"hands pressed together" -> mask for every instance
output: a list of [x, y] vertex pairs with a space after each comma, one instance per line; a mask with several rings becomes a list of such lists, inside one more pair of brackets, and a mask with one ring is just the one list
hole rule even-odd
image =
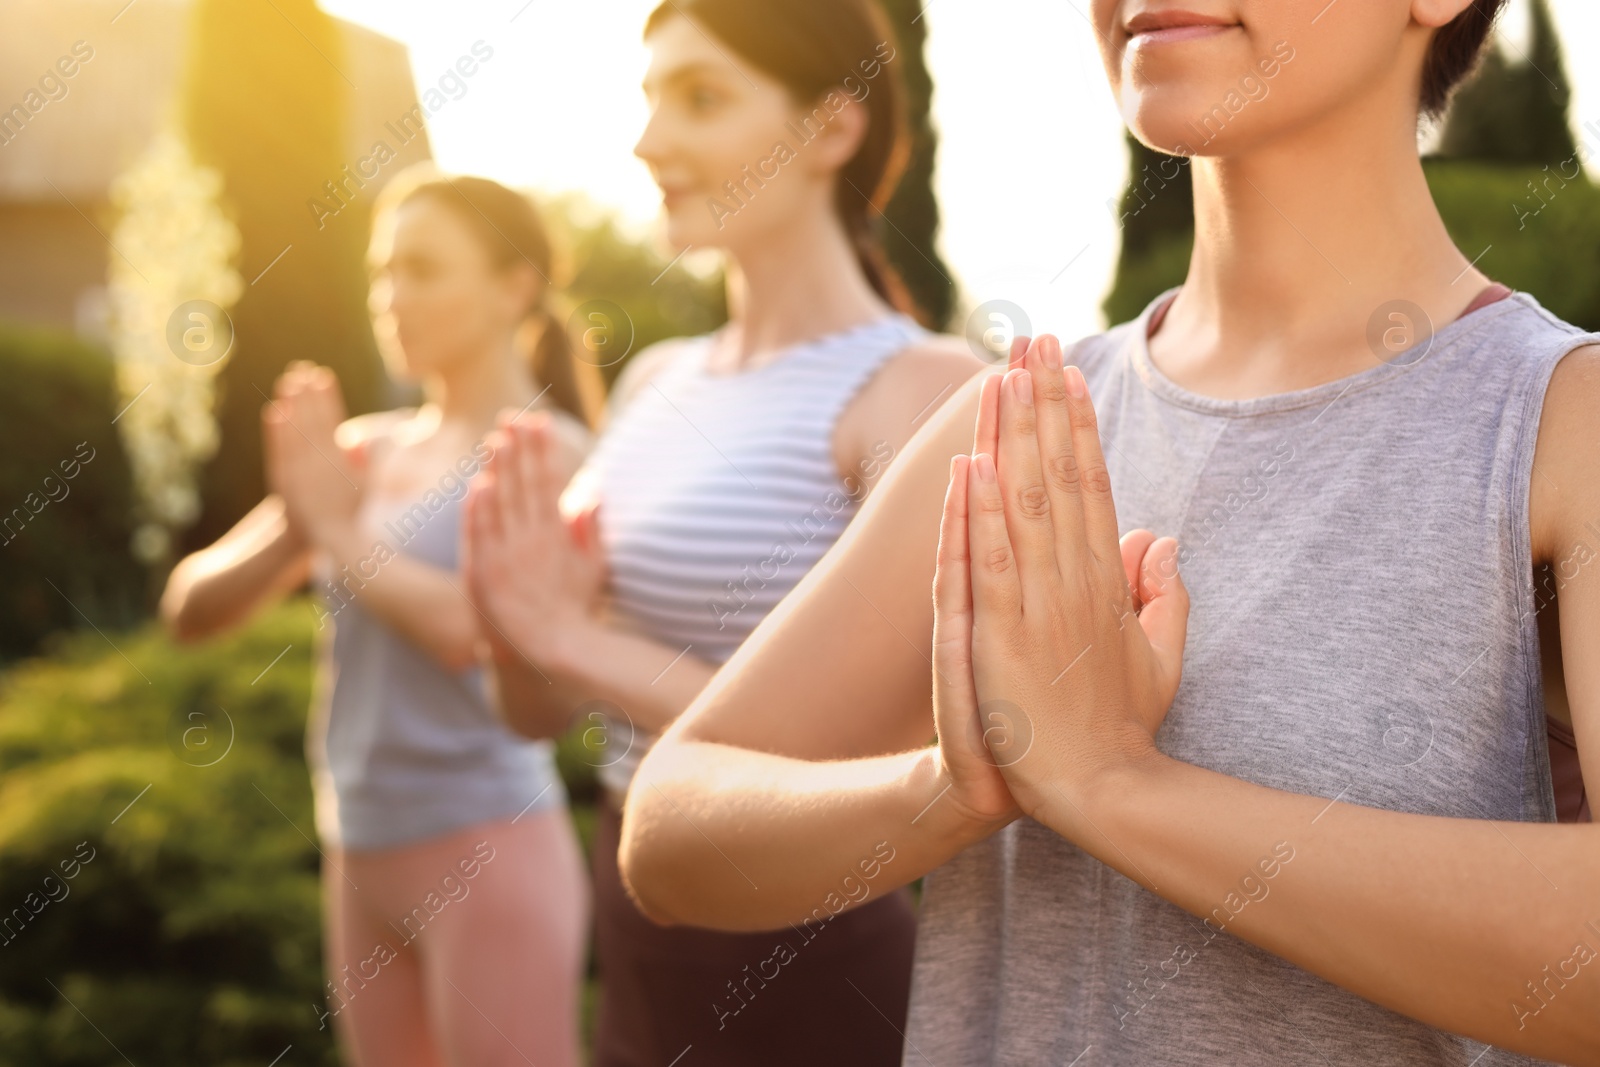
[[954, 802], [971, 818], [998, 826], [1024, 813], [1068, 832], [1083, 824], [1082, 806], [1106, 773], [1154, 754], [1154, 735], [1177, 694], [1190, 600], [1177, 570], [1177, 541], [1137, 529], [1121, 539], [1092, 401], [1080, 370], [1064, 366], [1061, 344], [1051, 336], [1015, 344], [1009, 371], [984, 382], [972, 456], [954, 457], [942, 518], [934, 592], [934, 706], [941, 756]]
[[[940, 758], [953, 801], [971, 820], [999, 826], [1023, 813], [1071, 829], [1102, 774], [1155, 753], [1154, 735], [1177, 695], [1190, 601], [1177, 567], [1177, 541], [1137, 529], [1121, 538], [1093, 405], [1079, 369], [1064, 366], [1061, 344], [1049, 335], [1015, 345], [1009, 370], [984, 381], [972, 455], [953, 457], [941, 523], [934, 593], [934, 707]], [[595, 620], [607, 576], [593, 507], [564, 518], [558, 440], [547, 413], [516, 419], [507, 412], [487, 440], [492, 455], [472, 483], [466, 500], [461, 570], [488, 648], [497, 659], [551, 662]], [[335, 431], [346, 416], [336, 379], [328, 369], [296, 364], [286, 371], [263, 415], [270, 484], [284, 499], [291, 523], [311, 545], [327, 546], [353, 528], [366, 480], [363, 449], [336, 444]]]
[[362, 445], [337, 443], [337, 430], [346, 418], [346, 409], [336, 376], [329, 368], [305, 362], [291, 363], [276, 382], [275, 394], [262, 408], [264, 450], [268, 487], [283, 499], [291, 527], [305, 545], [325, 548], [352, 531], [367, 481], [366, 453]]
[[[491, 455], [471, 484], [465, 504], [460, 571], [490, 652], [503, 659], [547, 660], [563, 642], [579, 638], [583, 623], [593, 618], [606, 579], [594, 507], [568, 520], [557, 507], [564, 485], [557, 432], [547, 411], [518, 416], [507, 410], [486, 440]], [[291, 364], [280, 377], [262, 413], [268, 487], [283, 499], [291, 530], [302, 545], [336, 553], [370, 549], [372, 539], [361, 536], [359, 510], [368, 486], [368, 451], [363, 443], [339, 440], [339, 428], [348, 416], [337, 379], [331, 369], [304, 362]]]
[[565, 486], [558, 468], [556, 433], [547, 414], [540, 412], [523, 420], [502, 413], [497, 430], [487, 440], [493, 455], [473, 482], [467, 499], [463, 565], [469, 594], [484, 620], [483, 634], [493, 655], [501, 661], [525, 659], [534, 663], [550, 662], [561, 655], [562, 642], [580, 638], [584, 625], [593, 620], [607, 578], [593, 506], [567, 520], [558, 506]]

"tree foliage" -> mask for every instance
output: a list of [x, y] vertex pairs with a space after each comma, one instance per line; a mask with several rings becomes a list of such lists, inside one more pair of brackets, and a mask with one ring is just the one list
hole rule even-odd
[[218, 383], [219, 450], [202, 479], [203, 513], [187, 539], [190, 548], [214, 540], [260, 499], [264, 491], [259, 412], [282, 368], [293, 359], [310, 359], [335, 369], [353, 413], [371, 410], [385, 400], [384, 379], [366, 313], [367, 211], [345, 211], [322, 227], [305, 204], [342, 176], [350, 86], [338, 25], [310, 0], [196, 0], [181, 105], [183, 124], [195, 158], [223, 174], [223, 202], [242, 235], [239, 271], [248, 284], [232, 314], [237, 341]]
[[1531, 0], [1528, 54], [1510, 60], [1499, 41], [1489, 48], [1476, 75], [1457, 92], [1441, 135], [1439, 154], [1447, 158], [1540, 165], [1568, 159], [1577, 151], [1568, 116], [1571, 93], [1559, 39], [1546, 0]]
[[925, 59], [926, 21], [922, 16], [924, 5], [916, 0], [882, 0], [886, 10], [899, 35], [899, 59], [906, 88], [906, 115], [912, 137], [911, 154], [905, 175], [885, 211], [884, 224], [880, 231], [889, 260], [901, 275], [932, 328], [941, 329], [947, 325], [955, 306], [955, 286], [936, 246], [941, 216], [933, 184], [937, 136], [931, 121], [932, 79]]

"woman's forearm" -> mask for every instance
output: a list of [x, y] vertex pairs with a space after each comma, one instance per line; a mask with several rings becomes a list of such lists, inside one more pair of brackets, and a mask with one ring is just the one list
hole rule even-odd
[[1090, 791], [1049, 803], [1034, 816], [1112, 867], [1201, 918], [1362, 996], [1425, 1023], [1510, 1049], [1571, 1064], [1600, 1064], [1600, 826], [1493, 822], [1398, 813], [1272, 790], [1155, 754], [1109, 775]]
[[332, 584], [322, 621], [334, 620], [346, 604], [357, 603], [450, 672], [462, 672], [477, 663], [477, 611], [464, 594], [464, 586], [455, 574], [400, 553], [379, 541], [364, 537], [352, 529], [328, 534], [324, 548], [332, 560]]
[[946, 796], [936, 749], [839, 762], [804, 761], [715, 743], [681, 740], [671, 733], [644, 759], [628, 793], [619, 860], [625, 879], [647, 915], [658, 922], [683, 923], [731, 931], [771, 930], [789, 923], [815, 922], [910, 883], [993, 831], [958, 810]]
[[305, 583], [309, 572], [310, 550], [308, 543], [291, 526], [281, 499], [274, 495], [264, 499], [214, 544], [181, 560], [169, 577], [160, 604], [160, 614], [173, 638], [183, 643], [206, 639], [240, 624], [261, 607]]
[[582, 625], [563, 627], [557, 643], [533, 659], [510, 647], [505, 639], [492, 643], [496, 702], [507, 724], [525, 736], [543, 738], [559, 736], [571, 726], [574, 714], [589, 701], [614, 705], [609, 717], [616, 718], [618, 710], [632, 728], [650, 734], [660, 733], [692, 703], [715, 673], [716, 667], [684, 650], [671, 647], [598, 619]]
[[717, 666], [695, 655], [694, 648], [665, 644], [602, 616], [582, 626], [566, 628], [560, 636], [550, 667], [558, 684], [588, 700], [602, 700], [616, 705], [624, 711], [636, 729], [659, 735], [695, 701], [717, 671]]

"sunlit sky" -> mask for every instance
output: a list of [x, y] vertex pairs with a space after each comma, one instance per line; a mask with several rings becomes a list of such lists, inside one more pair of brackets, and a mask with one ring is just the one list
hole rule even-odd
[[[1106, 202], [1117, 195], [1126, 170], [1121, 127], [1086, 20], [1089, 0], [930, 0], [925, 9], [939, 146], [935, 181], [944, 218], [940, 246], [968, 305], [1001, 298], [1029, 309], [1035, 329], [1075, 336], [1101, 328], [1099, 309], [1117, 252], [1117, 226]], [[648, 60], [639, 33], [654, 0], [488, 0], [458, 4], [415, 0], [321, 0], [324, 9], [406, 43], [419, 89], [430, 87], [479, 39], [495, 51], [458, 98], [430, 118], [431, 139], [440, 166], [550, 193], [578, 189], [646, 233], [656, 217], [660, 199], [646, 169], [630, 152], [647, 118], [640, 83]], [[1600, 42], [1600, 4], [1593, 0], [1552, 0], [1574, 87], [1573, 124], [1600, 123], [1600, 65], [1580, 57]], [[1526, 0], [1513, 0], [1505, 23], [1520, 46]]]

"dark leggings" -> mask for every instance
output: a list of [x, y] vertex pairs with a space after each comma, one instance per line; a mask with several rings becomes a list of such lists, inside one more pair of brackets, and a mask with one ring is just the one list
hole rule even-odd
[[593, 1067], [736, 1067], [827, 1064], [899, 1067], [916, 925], [908, 894], [904, 889], [830, 918], [825, 924], [760, 933], [728, 933], [683, 927], [659, 928], [638, 912], [621, 885], [616, 859], [621, 818], [605, 799], [599, 806], [593, 861], [597, 953], [601, 982]]

